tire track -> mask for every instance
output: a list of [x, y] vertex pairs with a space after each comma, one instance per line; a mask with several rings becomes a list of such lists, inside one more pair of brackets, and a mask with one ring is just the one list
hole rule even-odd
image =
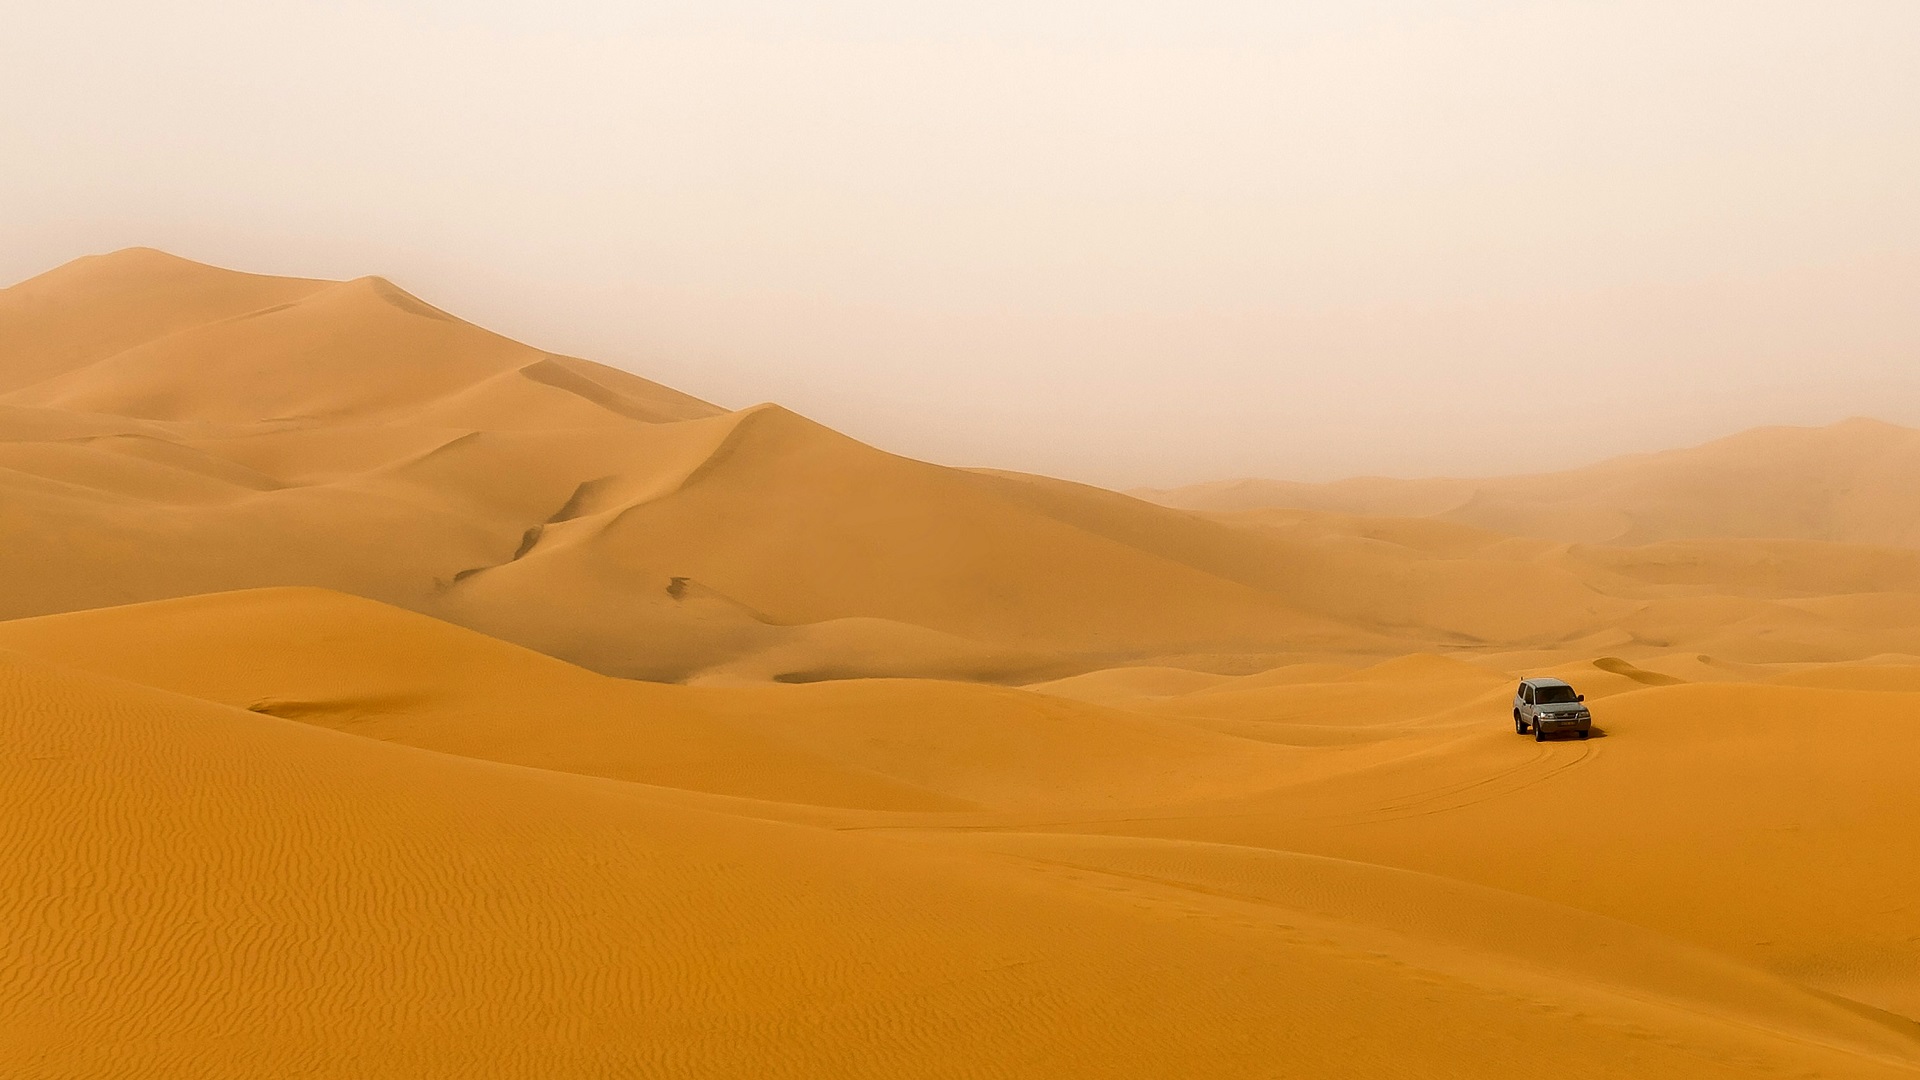
[[[1539, 747], [1533, 758], [1489, 776], [1418, 792], [1400, 801], [1379, 806], [1354, 814], [1337, 816], [1327, 820], [1340, 825], [1362, 825], [1436, 815], [1463, 809], [1516, 794], [1548, 782], [1572, 770], [1588, 764], [1601, 751], [1598, 743], [1584, 740], [1577, 744], [1577, 753], [1567, 754], [1557, 748]], [[1451, 802], [1456, 796], [1467, 796]]]

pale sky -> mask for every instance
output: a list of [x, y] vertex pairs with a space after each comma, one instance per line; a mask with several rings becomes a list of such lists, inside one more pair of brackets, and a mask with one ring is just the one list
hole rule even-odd
[[497, 0], [10, 3], [0, 3], [0, 281], [16, 281], [79, 255], [142, 243], [245, 270], [336, 277], [379, 273], [455, 313], [538, 346], [616, 364], [733, 408], [774, 399], [873, 444], [944, 463], [1028, 469], [1116, 486], [1258, 476], [1485, 474], [1551, 468], [1704, 440], [1761, 423], [1821, 423], [1860, 414], [1920, 425], [1920, 4], [1913, 0], [1267, 1], [860, 0], [504, 3]]

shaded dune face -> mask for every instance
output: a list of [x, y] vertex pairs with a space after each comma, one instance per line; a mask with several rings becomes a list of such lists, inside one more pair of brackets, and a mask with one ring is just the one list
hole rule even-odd
[[[771, 404], [732, 412], [620, 371], [506, 340], [372, 277], [343, 282], [257, 277], [139, 250], [83, 260], [0, 293], [0, 1076], [1920, 1077], [1920, 786], [1920, 462], [1913, 432], [1865, 423], [1749, 436], [1552, 477], [1292, 486], [1249, 482], [1140, 499], [1043, 477], [939, 467], [882, 452]], [[1522, 675], [1569, 680], [1594, 709], [1595, 738], [1538, 742], [1514, 733], [1511, 696]]]

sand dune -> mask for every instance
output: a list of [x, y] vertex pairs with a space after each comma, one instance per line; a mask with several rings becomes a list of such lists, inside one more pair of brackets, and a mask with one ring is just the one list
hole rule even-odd
[[[1140, 499], [1044, 477], [943, 467], [887, 454], [771, 404], [731, 412], [620, 371], [502, 339], [374, 277], [342, 282], [256, 277], [140, 249], [76, 262], [0, 294], [0, 1074], [28, 1076], [1357, 1076], [1920, 1077], [1920, 792], [1910, 780], [1920, 749], [1920, 434], [1873, 423], [1768, 431], [1550, 477], [1294, 485], [1239, 482]], [[1558, 675], [1588, 695], [1598, 737], [1544, 744], [1514, 733], [1508, 704], [1520, 675]]]
[[[1905, 436], [1885, 426], [1853, 425], [1814, 435], [1778, 432], [1557, 478], [1502, 481], [1446, 506], [1394, 504], [1423, 518], [1271, 510], [1209, 518], [1046, 478], [955, 470], [894, 457], [771, 405], [730, 413], [627, 374], [511, 342], [428, 306], [377, 277], [340, 283], [255, 277], [139, 250], [81, 261], [0, 293], [0, 494], [0, 569], [23, 583], [0, 597], [0, 615], [16, 617], [243, 588], [295, 585], [337, 589], [434, 615], [615, 675], [665, 680], [815, 680], [866, 675], [1020, 681], [1143, 663], [1240, 675], [1289, 663], [1364, 661], [1422, 649], [1610, 651], [1628, 659], [1688, 648], [1737, 660], [1776, 661], [1803, 647], [1828, 660], [1920, 650], [1903, 625], [1856, 603], [1803, 605], [1832, 596], [1915, 593], [1920, 570], [1898, 527]], [[1713, 537], [1620, 547], [1519, 538], [1526, 521], [1461, 511], [1491, 500], [1561, 523], [1631, 508], [1635, 526], [1599, 530], [1607, 538], [1689, 532], [1680, 510], [1728, 525]], [[1774, 506], [1739, 485], [1787, 469], [1807, 496], [1768, 512], [1830, 525], [1787, 528], [1701, 500], [1701, 478], [1739, 480], [1714, 498]], [[1739, 610], [1797, 626], [1784, 650], [1742, 629]], [[1797, 444], [1816, 435], [1834, 445], [1818, 455]], [[1844, 506], [1818, 493], [1853, 490]]]
[[1279, 764], [1276, 755], [1199, 729], [1132, 713], [1071, 706], [1049, 696], [1008, 689], [921, 680], [865, 680], [798, 687], [700, 688], [611, 679], [456, 627], [349, 596], [306, 588], [214, 595], [0, 624], [0, 647], [257, 713], [470, 757], [707, 792], [799, 803], [908, 810], [1107, 803], [1130, 798], [1172, 801], [1195, 787], [1257, 789]]
[[84, 258], [0, 292], [0, 390], [11, 391], [70, 373], [143, 344], [206, 325], [300, 300], [328, 287], [327, 282], [246, 274], [206, 266], [150, 249], [130, 249], [109, 255]]
[[704, 403], [623, 373], [595, 374], [598, 366], [545, 354], [463, 322], [375, 276], [341, 283], [258, 277], [219, 270], [138, 249], [74, 264], [6, 291], [20, 299], [0, 309], [0, 340], [6, 343], [12, 387], [12, 402], [149, 419], [239, 423], [403, 416], [448, 421], [461, 413], [445, 400], [469, 393], [496, 376], [514, 375], [519, 411], [486, 415], [496, 423], [548, 426], [591, 425], [606, 414], [655, 420], [692, 418], [719, 411]]
[[[0, 627], [4, 715], [1, 922], [25, 931], [0, 983], [17, 1034], [0, 1046], [8, 1069], [95, 1075], [189, 1069], [197, 1075], [400, 1075], [476, 1069], [499, 1075], [1121, 1075], [1426, 1072], [1457, 1075], [1742, 1076], [1780, 1072], [1899, 1077], [1920, 1070], [1911, 976], [1911, 861], [1845, 860], [1842, 851], [1886, 850], [1916, 808], [1883, 739], [1811, 740], [1796, 711], [1912, 713], [1914, 697], [1754, 686], [1625, 691], [1602, 699], [1609, 739], [1538, 747], [1466, 710], [1505, 678], [1460, 662], [1412, 658], [1318, 682], [1192, 693], [1196, 717], [1254, 691], [1322, 726], [1349, 722], [1372, 733], [1352, 745], [1287, 749], [1152, 716], [953, 684], [883, 682], [720, 691], [621, 683], [406, 613], [312, 590], [275, 590], [41, 619]], [[1354, 715], [1392, 695], [1426, 701], [1429, 715]], [[1768, 887], [1768, 870], [1823, 877], [1819, 894]]]
[[[427, 306], [382, 280], [278, 283], [138, 251], [86, 261], [8, 290], [0, 331], [21, 353], [0, 355], [17, 385], [3, 397], [8, 528], [21, 534], [15, 567], [35, 566], [36, 587], [6, 598], [6, 614], [19, 616], [242, 587], [306, 585], [336, 588], [444, 616], [614, 673], [680, 679], [711, 668], [735, 677], [913, 674], [1004, 675], [1142, 654], [1351, 645], [1368, 635], [1296, 610], [1264, 583], [1168, 555], [1156, 538], [1188, 532], [1215, 546], [1240, 543], [1238, 531], [1123, 499], [1118, 530], [1105, 493], [1079, 489], [1034, 494], [1027, 484], [896, 459], [772, 406], [729, 414], [629, 375], [514, 344]], [[51, 370], [41, 344], [67, 324], [38, 317], [44, 307], [123, 329]], [[156, 321], [135, 298], [184, 290], [188, 278], [205, 322]]]
[[1166, 505], [1207, 511], [1234, 511], [1270, 507], [1323, 510], [1374, 516], [1430, 517], [1505, 533], [1593, 543], [1649, 543], [1665, 540], [1729, 537], [1838, 541], [1859, 544], [1920, 547], [1920, 500], [1914, 495], [1920, 475], [1920, 432], [1873, 420], [1855, 419], [1823, 428], [1778, 427], [1754, 430], [1694, 448], [1632, 457], [1563, 473], [1478, 480], [1398, 480], [1366, 478], [1319, 485], [1257, 480], [1243, 480], [1137, 493]]

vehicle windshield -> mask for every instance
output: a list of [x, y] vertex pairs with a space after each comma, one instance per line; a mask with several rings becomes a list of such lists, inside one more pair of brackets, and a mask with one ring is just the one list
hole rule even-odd
[[1572, 687], [1564, 685], [1536, 686], [1535, 704], [1553, 704], [1574, 703], [1576, 699], [1576, 693]]

